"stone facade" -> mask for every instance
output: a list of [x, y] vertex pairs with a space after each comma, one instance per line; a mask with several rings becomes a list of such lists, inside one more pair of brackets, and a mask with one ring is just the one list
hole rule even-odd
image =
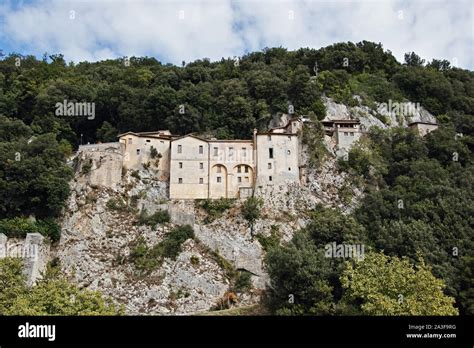
[[[152, 165], [157, 172], [157, 178], [162, 181], [166, 181], [169, 180], [170, 165], [170, 149], [171, 133], [167, 130], [161, 130], [163, 131], [151, 132], [143, 132], [139, 133], [129, 132], [119, 135], [119, 141], [124, 147], [124, 167], [128, 169], [139, 169], [143, 168], [143, 165]], [[156, 149], [157, 155], [153, 159], [151, 155], [152, 147]]]
[[326, 134], [334, 140], [336, 144], [336, 150], [343, 152], [347, 151], [361, 136], [362, 134], [359, 120], [324, 120], [323, 123], [325, 130]]
[[[106, 186], [120, 181], [122, 164], [125, 169], [136, 170], [149, 169], [156, 180], [169, 183], [169, 199], [190, 199], [245, 198], [252, 195], [256, 187], [262, 189], [276, 185], [300, 184], [305, 182], [306, 174], [302, 158], [302, 128], [305, 118], [290, 118], [287, 114], [284, 122], [266, 132], [255, 131], [251, 140], [227, 140], [207, 139], [191, 134], [179, 137], [171, 135], [170, 131], [145, 132], [139, 133], [129, 132], [119, 135], [119, 143], [89, 145], [80, 147], [80, 152], [97, 151], [94, 162], [108, 162], [102, 154], [108, 152], [115, 157], [109, 162], [117, 165], [106, 165], [105, 171], [93, 171], [100, 165], [93, 165], [90, 177], [94, 178], [91, 183]], [[340, 148], [349, 148], [360, 136], [359, 122], [350, 120], [330, 121], [334, 136]], [[152, 147], [157, 150], [152, 156]]]
[[438, 125], [434, 123], [422, 122], [414, 122], [409, 124], [409, 127], [417, 132], [420, 136], [424, 136], [438, 128]]
[[7, 238], [4, 234], [0, 234], [0, 258], [8, 257], [21, 258], [23, 259], [23, 272], [25, 275], [28, 286], [32, 286], [42, 275], [46, 268], [49, 257], [50, 250], [50, 246], [45, 237], [38, 233], [28, 233], [25, 239]]
[[91, 185], [98, 185], [110, 187], [121, 182], [121, 178], [123, 158], [123, 151], [122, 144], [118, 143], [101, 143], [103, 144], [82, 145], [79, 147], [77, 157], [80, 166], [79, 170], [84, 172], [83, 170], [85, 165], [91, 165], [85, 178]]

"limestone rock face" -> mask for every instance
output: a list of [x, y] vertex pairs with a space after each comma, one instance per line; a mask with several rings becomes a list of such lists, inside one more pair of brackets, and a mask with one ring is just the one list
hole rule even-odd
[[[362, 129], [368, 130], [373, 126], [377, 126], [384, 129], [389, 127], [406, 126], [412, 122], [421, 122], [436, 123], [436, 118], [421, 106], [411, 102], [406, 102], [398, 103], [387, 101], [387, 103], [375, 103], [377, 109], [372, 109], [367, 106], [361, 106], [349, 107], [345, 105], [334, 102], [334, 100], [328, 97], [322, 97], [323, 102], [326, 107], [326, 115], [325, 120], [333, 120], [356, 119], [360, 120]], [[386, 119], [386, 122], [381, 121]]]

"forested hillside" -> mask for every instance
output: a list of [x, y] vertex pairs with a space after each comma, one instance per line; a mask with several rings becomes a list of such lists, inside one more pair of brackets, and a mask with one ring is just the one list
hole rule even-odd
[[[312, 221], [287, 244], [269, 246], [266, 262], [273, 285], [268, 295], [268, 305], [277, 314], [423, 314], [429, 303], [439, 301], [440, 314], [455, 314], [449, 299], [453, 297], [460, 314], [474, 314], [473, 272], [474, 226], [474, 72], [450, 66], [448, 61], [425, 61], [413, 52], [406, 54], [404, 63], [400, 63], [379, 44], [364, 41], [360, 43], [341, 43], [319, 49], [300, 48], [297, 52], [275, 47], [241, 57], [214, 62], [204, 59], [176, 66], [162, 63], [153, 58], [133, 58], [96, 62], [66, 63], [61, 55], [44, 56], [44, 60], [12, 54], [0, 61], [0, 233], [19, 237], [35, 229], [57, 241], [60, 233], [54, 219], [60, 216], [63, 205], [68, 196], [72, 172], [66, 161], [81, 142], [114, 141], [120, 132], [169, 129], [176, 134], [196, 132], [222, 138], [250, 138], [253, 128], [265, 129], [273, 115], [293, 106], [295, 114], [325, 118], [325, 107], [320, 98], [323, 94], [347, 106], [365, 105], [373, 107], [375, 102], [404, 101], [418, 102], [437, 118], [440, 128], [422, 139], [406, 129], [372, 129], [359, 145], [352, 149], [347, 161], [340, 161], [339, 170], [348, 173], [367, 187], [363, 200], [354, 213], [347, 215], [324, 207], [312, 212]], [[324, 258], [324, 244], [334, 241], [366, 244], [373, 254], [354, 270], [342, 261]], [[365, 293], [366, 284], [383, 283], [386, 279], [373, 278], [364, 266], [388, 270], [384, 274], [395, 274], [392, 279], [418, 279], [421, 285], [413, 288], [401, 281], [388, 289], [372, 289], [375, 293]], [[65, 101], [95, 103], [95, 117], [55, 116], [55, 104]], [[405, 310], [393, 309], [391, 298], [413, 299], [415, 304]], [[421, 300], [416, 291], [424, 286], [429, 290]], [[25, 220], [30, 214], [38, 217], [36, 222]], [[288, 302], [288, 295], [294, 295], [296, 306]], [[375, 306], [371, 301], [375, 298], [380, 300]]]

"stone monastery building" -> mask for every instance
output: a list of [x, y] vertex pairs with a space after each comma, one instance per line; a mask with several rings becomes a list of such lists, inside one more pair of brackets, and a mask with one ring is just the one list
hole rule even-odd
[[[182, 136], [174, 136], [167, 130], [151, 132], [129, 132], [119, 135], [119, 142], [101, 144], [81, 145], [78, 152], [90, 159], [91, 164], [90, 179], [94, 184], [109, 186], [121, 181], [122, 167], [131, 170], [140, 170], [151, 167], [157, 180], [169, 183], [169, 199], [245, 198], [251, 196], [255, 190], [270, 189], [274, 186], [293, 183], [306, 185], [306, 167], [302, 158], [302, 133], [303, 123], [312, 122], [305, 118], [288, 118], [284, 126], [272, 128], [267, 132], [258, 132], [254, 130], [252, 140], [228, 140], [206, 139], [193, 134]], [[347, 150], [361, 135], [360, 122], [356, 120], [333, 120], [323, 122], [327, 140], [339, 150]]]
[[303, 121], [299, 119], [292, 119], [283, 127], [273, 128], [269, 132], [258, 133], [255, 129], [252, 140], [227, 140], [205, 139], [192, 134], [179, 137], [174, 136], [168, 131], [147, 132], [139, 133], [129, 132], [119, 135], [119, 141], [123, 147], [124, 155], [123, 166], [128, 169], [138, 169], [148, 162], [157, 161], [151, 156], [153, 146], [158, 154], [158, 180], [169, 181], [170, 199], [240, 198], [249, 197], [256, 186], [273, 185], [292, 182], [300, 183], [300, 172], [301, 162], [300, 157], [301, 139], [300, 135]]

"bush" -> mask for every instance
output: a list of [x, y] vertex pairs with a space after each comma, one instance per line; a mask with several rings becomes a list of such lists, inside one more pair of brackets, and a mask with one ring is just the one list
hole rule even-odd
[[180, 226], [173, 229], [166, 235], [162, 241], [151, 248], [147, 246], [144, 238], [140, 237], [134, 242], [130, 254], [130, 259], [138, 270], [148, 273], [157, 268], [162, 262], [164, 257], [175, 259], [177, 255], [181, 252], [181, 246], [187, 239], [194, 238], [194, 232], [191, 226], [187, 225]]
[[181, 246], [187, 239], [194, 238], [194, 231], [190, 225], [180, 226], [175, 228], [168, 233], [160, 244], [162, 249], [162, 256], [171, 258], [175, 259], [177, 255], [181, 252]]
[[243, 293], [248, 291], [253, 287], [251, 278], [252, 274], [250, 272], [246, 271], [240, 271], [235, 282], [235, 284], [233, 288], [233, 291], [237, 293]]
[[152, 146], [151, 145], [150, 152], [150, 156], [153, 160], [154, 159], [158, 156], [158, 152], [156, 148]]
[[260, 198], [253, 197], [249, 197], [243, 204], [242, 209], [242, 213], [245, 219], [246, 219], [252, 226], [256, 219], [260, 218], [260, 211], [263, 204], [263, 200]]
[[61, 233], [59, 225], [52, 218], [48, 218], [43, 220], [39, 220], [35, 222], [23, 217], [14, 217], [16, 218], [4, 219], [0, 220], [0, 233], [4, 234], [10, 238], [25, 238], [28, 233], [39, 233], [46, 237], [50, 238], [51, 242], [57, 242], [60, 238], [60, 233]]
[[107, 201], [106, 206], [109, 210], [120, 211], [124, 211], [128, 208], [126, 203], [121, 199], [120, 199], [111, 198]]
[[140, 180], [140, 175], [138, 170], [133, 170], [130, 175], [138, 180]]
[[257, 234], [256, 237], [259, 242], [262, 246], [262, 248], [266, 251], [268, 251], [273, 248], [279, 246], [281, 237], [281, 233], [279, 231], [279, 227], [276, 225], [272, 225], [271, 228], [270, 236], [267, 237], [262, 234]]
[[135, 241], [130, 253], [130, 258], [136, 268], [140, 271], [147, 273], [151, 272], [155, 269], [161, 264], [162, 260], [160, 250], [157, 245], [150, 249], [146, 244], [144, 237], [140, 237]]
[[207, 215], [204, 222], [209, 223], [222, 216], [225, 211], [233, 206], [235, 200], [224, 198], [218, 199], [207, 199], [200, 201], [199, 206], [206, 211]]
[[89, 174], [91, 170], [92, 166], [92, 159], [89, 159], [82, 165], [81, 172], [84, 176], [85, 175]]
[[166, 223], [170, 221], [170, 216], [167, 210], [159, 210], [154, 213], [151, 215], [147, 215], [147, 214], [146, 210], [142, 210], [140, 214], [139, 219], [138, 221], [140, 225], [145, 225], [152, 226], [154, 229], [156, 225]]

